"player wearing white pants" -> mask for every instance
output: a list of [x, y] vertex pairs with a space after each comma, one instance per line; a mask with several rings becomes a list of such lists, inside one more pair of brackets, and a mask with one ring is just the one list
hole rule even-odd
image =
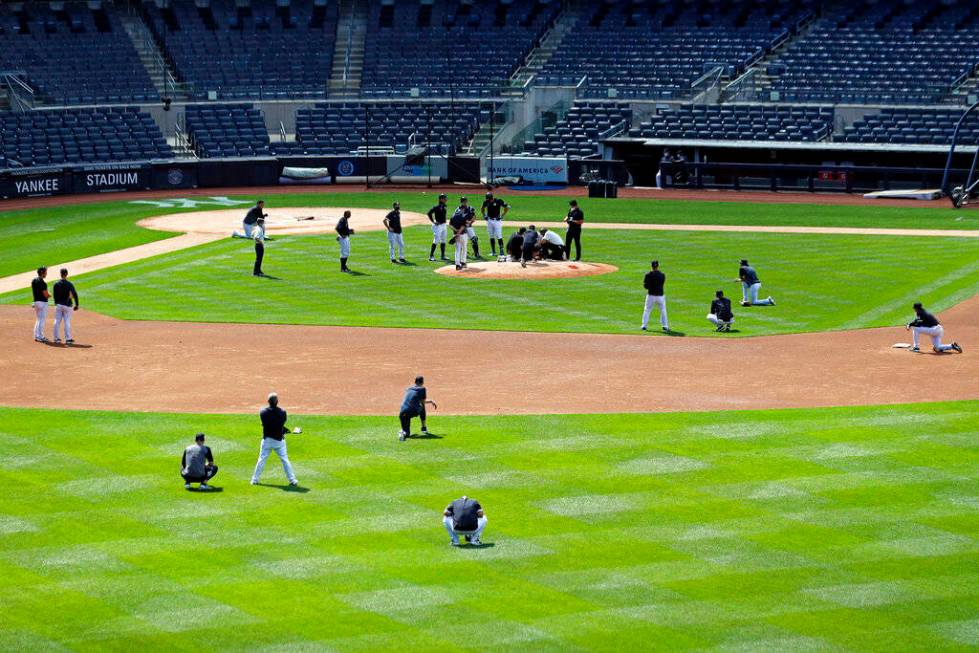
[[32, 280], [31, 284], [33, 307], [35, 314], [34, 337], [35, 341], [40, 342], [47, 342], [44, 332], [48, 307], [48, 301], [50, 296], [45, 278], [47, 274], [47, 268], [43, 266], [37, 269], [37, 276]]
[[455, 211], [450, 219], [449, 224], [452, 230], [455, 248], [455, 254], [454, 259], [456, 270], [461, 270], [467, 266], [468, 231], [470, 230], [470, 221], [469, 219], [471, 210], [466, 203], [465, 198], [460, 199], [461, 204]]
[[[273, 392], [268, 395], [268, 406], [259, 411], [263, 430], [263, 437], [258, 460], [251, 479], [251, 485], [257, 485], [259, 481], [269, 455], [274, 451], [279, 457], [290, 486], [298, 486], [298, 481], [295, 474], [288, 456], [285, 437], [290, 431], [285, 426], [287, 419], [287, 413], [278, 406], [278, 395]], [[300, 429], [295, 429], [292, 433], [299, 433]]]
[[233, 232], [232, 236], [238, 238], [245, 238], [252, 239], [254, 230], [260, 218], [264, 220], [268, 216], [264, 212], [265, 201], [260, 200], [248, 212], [243, 220], [242, 227], [242, 232]]
[[711, 303], [706, 319], [714, 325], [717, 332], [730, 331], [730, 327], [734, 320], [734, 316], [731, 310], [731, 300], [725, 297], [722, 290], [717, 290], [715, 294], [715, 298]]
[[68, 271], [65, 267], [60, 270], [60, 280], [53, 285], [53, 294], [55, 306], [54, 343], [60, 343], [59, 329], [63, 329], [64, 340], [68, 345], [74, 342], [71, 329], [71, 320], [73, 311], [78, 310], [78, 296], [74, 286], [68, 279]]
[[490, 246], [494, 256], [497, 254], [496, 249], [499, 245], [499, 257], [505, 257], [506, 253], [503, 240], [503, 220], [509, 211], [510, 207], [505, 201], [500, 198], [495, 198], [493, 192], [491, 191], [486, 193], [484, 202], [481, 207], [481, 215], [487, 222], [487, 229], [490, 242]]
[[659, 262], [655, 259], [651, 264], [651, 271], [644, 276], [644, 287], [647, 291], [644, 308], [641, 327], [643, 331], [647, 330], [650, 315], [654, 306], [659, 308], [661, 328], [665, 331], [669, 331], [669, 327], [664, 289], [666, 278], [665, 274], [659, 270]]
[[754, 268], [748, 264], [747, 259], [742, 259], [740, 263], [738, 280], [742, 283], [742, 291], [743, 293], [742, 306], [774, 306], [775, 302], [771, 296], [759, 301], [758, 295], [761, 287], [761, 283]]
[[468, 234], [464, 231], [455, 237], [455, 257], [454, 257], [456, 268], [460, 269], [467, 266]]
[[430, 251], [429, 261], [435, 262], [435, 258], [436, 246], [440, 247], [442, 260], [446, 260], [447, 226], [447, 195], [443, 193], [438, 196], [438, 203], [426, 212], [430, 221], [433, 235], [433, 239]]
[[402, 231], [402, 225], [400, 213], [400, 206], [399, 202], [394, 202], [392, 211], [389, 212], [382, 222], [387, 230], [390, 258], [392, 263], [406, 263], [404, 252], [404, 241]]
[[464, 535], [466, 540], [478, 547], [481, 543], [481, 536], [487, 524], [488, 520], [479, 502], [464, 495], [450, 503], [443, 512], [443, 524], [450, 536], [450, 545], [459, 546], [459, 535]]
[[915, 319], [906, 326], [913, 331], [913, 344], [912, 351], [919, 351], [919, 338], [922, 333], [932, 339], [933, 350], [937, 353], [942, 353], [950, 351], [962, 352], [962, 348], [955, 342], [947, 345], [942, 343], [942, 338], [945, 330], [935, 316], [924, 309], [921, 303], [915, 303], [913, 307], [916, 315]]

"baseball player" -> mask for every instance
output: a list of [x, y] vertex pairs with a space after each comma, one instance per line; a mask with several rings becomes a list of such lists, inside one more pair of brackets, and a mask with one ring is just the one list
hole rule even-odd
[[204, 491], [211, 490], [207, 482], [217, 474], [218, 468], [214, 463], [213, 455], [211, 449], [205, 445], [205, 433], [197, 433], [195, 437], [195, 443], [185, 448], [181, 460], [181, 475], [185, 482], [184, 489], [191, 490], [191, 483], [199, 483], [198, 489]]
[[[277, 393], [273, 392], [268, 395], [268, 406], [259, 411], [263, 430], [263, 436], [259, 457], [251, 481], [251, 485], [257, 485], [270, 453], [274, 450], [280, 459], [290, 486], [297, 487], [299, 484], [288, 457], [285, 436], [291, 432], [285, 425], [287, 418], [287, 413], [278, 406], [279, 401]], [[302, 432], [297, 426], [291, 433], [298, 434]]]
[[464, 535], [465, 541], [475, 546], [481, 546], [481, 536], [488, 522], [487, 518], [479, 502], [464, 495], [459, 499], [455, 500], [447, 506], [443, 512], [443, 524], [450, 536], [450, 546], [460, 546], [458, 535]]
[[404, 254], [404, 243], [400, 211], [400, 202], [394, 201], [392, 209], [382, 221], [387, 231], [390, 257], [392, 263], [407, 263]]
[[54, 343], [60, 343], [59, 334], [59, 326], [63, 325], [64, 342], [69, 345], [74, 343], [71, 328], [71, 319], [73, 311], [78, 311], [79, 301], [76, 289], [68, 279], [68, 271], [65, 267], [60, 272], [61, 279], [53, 285], [53, 293], [55, 305]]
[[433, 239], [430, 252], [429, 261], [435, 261], [435, 255], [436, 245], [440, 245], [441, 255], [441, 260], [446, 260], [447, 216], [447, 195], [443, 193], [438, 196], [438, 203], [429, 210], [427, 214], [432, 225]]
[[565, 260], [565, 243], [555, 231], [543, 227], [540, 231], [541, 238], [540, 245], [541, 258], [555, 260]]
[[520, 261], [522, 256], [523, 244], [524, 236], [527, 230], [525, 227], [520, 227], [517, 231], [513, 233], [507, 243], [507, 254], [510, 261]]
[[262, 269], [262, 265], [264, 258], [265, 248], [264, 244], [265, 238], [264, 218], [259, 218], [252, 232], [252, 237], [255, 243], [255, 262], [253, 268], [253, 276], [264, 277], [265, 275]]
[[712, 300], [707, 318], [715, 327], [715, 332], [730, 332], [730, 327], [734, 320], [734, 315], [731, 310], [731, 299], [724, 297], [723, 290], [717, 290], [715, 294], [715, 299]]
[[495, 198], [493, 192], [487, 192], [483, 203], [481, 207], [481, 215], [486, 220], [488, 233], [493, 256], [496, 257], [496, 250], [498, 244], [499, 246], [499, 255], [504, 257], [503, 228], [503, 220], [511, 208], [505, 201], [499, 198]]
[[34, 338], [36, 342], [46, 343], [48, 341], [44, 334], [44, 330], [48, 307], [48, 301], [50, 296], [47, 284], [45, 280], [47, 273], [47, 269], [45, 266], [37, 267], [37, 276], [31, 281], [32, 299], [35, 315]]
[[535, 225], [530, 225], [524, 233], [520, 262], [522, 267], [526, 268], [526, 262], [534, 260], [535, 251], [537, 250], [540, 238], [540, 234], [536, 230]]
[[422, 434], [428, 433], [426, 420], [427, 416], [425, 406], [430, 405], [437, 411], [437, 404], [432, 400], [427, 399], [427, 390], [424, 386], [424, 380], [423, 376], [416, 376], [414, 385], [406, 390], [399, 412], [400, 429], [399, 434], [399, 441], [404, 441], [411, 436], [411, 418], [420, 417]]
[[668, 321], [664, 288], [666, 280], [665, 274], [659, 270], [659, 261], [654, 259], [651, 263], [651, 271], [645, 275], [644, 283], [647, 293], [642, 319], [641, 330], [646, 331], [648, 326], [649, 318], [654, 305], [659, 307], [661, 327], [664, 332], [669, 332]]
[[349, 225], [349, 220], [352, 211], [346, 210], [336, 225], [337, 238], [340, 248], [340, 272], [351, 272], [347, 265], [347, 261], [350, 254], [350, 238], [355, 232]]
[[913, 345], [910, 351], [919, 352], [919, 335], [923, 334], [931, 337], [935, 354], [951, 351], [962, 353], [962, 347], [954, 341], [950, 345], [942, 344], [942, 337], [944, 333], [944, 329], [936, 317], [924, 309], [922, 303], [915, 303], [913, 307], [916, 317], [905, 327], [913, 332]]
[[741, 302], [742, 306], [774, 306], [776, 301], [770, 296], [763, 300], [758, 300], [758, 295], [761, 287], [761, 283], [754, 268], [750, 266], [747, 259], [741, 259], [740, 262], [738, 281], [742, 283], [743, 298]]
[[259, 200], [247, 213], [242, 224], [243, 228], [242, 232], [233, 232], [232, 237], [239, 238], [252, 238], [254, 229], [260, 219], [263, 220], [269, 216], [264, 213], [265, 200]]
[[575, 261], [580, 261], [581, 257], [581, 231], [584, 220], [584, 212], [580, 209], [576, 200], [571, 200], [569, 203], [570, 208], [565, 220], [566, 224], [568, 225], [566, 237], [566, 245], [565, 249], [567, 258], [570, 259], [571, 245], [575, 243], [576, 253]]
[[449, 241], [455, 245], [455, 266], [456, 270], [461, 270], [467, 267], [467, 248], [469, 233], [471, 229], [467, 211], [463, 209], [470, 209], [466, 204], [466, 198], [462, 197], [460, 201], [460, 205], [454, 212], [450, 220], [449, 224], [453, 232], [453, 236]]
[[464, 214], [467, 223], [466, 232], [468, 240], [472, 243], [474, 258], [482, 258], [479, 252], [478, 237], [473, 226], [476, 218], [475, 210], [469, 205], [467, 197], [460, 197], [460, 204], [455, 213], [461, 212]]

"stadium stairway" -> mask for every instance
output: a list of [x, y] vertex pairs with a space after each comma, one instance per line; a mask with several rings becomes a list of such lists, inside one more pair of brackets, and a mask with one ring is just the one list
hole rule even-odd
[[176, 81], [176, 75], [158, 47], [146, 25], [139, 16], [125, 15], [120, 18], [122, 24], [153, 84], [162, 97], [169, 97], [175, 101], [182, 102], [187, 101], [191, 98]]
[[[359, 98], [364, 61], [365, 43], [367, 31], [368, 11], [364, 0], [340, 0], [340, 10], [337, 28], [337, 36], [332, 64], [331, 75], [328, 84], [327, 95], [332, 98]], [[346, 58], [349, 50], [349, 64]]]
[[574, 2], [569, 2], [557, 17], [554, 24], [535, 49], [531, 53], [524, 64], [514, 74], [511, 79], [511, 86], [519, 88], [523, 86], [542, 69], [580, 18], [582, 2], [579, 0]]

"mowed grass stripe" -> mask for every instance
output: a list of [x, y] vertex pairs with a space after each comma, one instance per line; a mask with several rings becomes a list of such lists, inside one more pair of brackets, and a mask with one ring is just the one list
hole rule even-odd
[[[335, 240], [329, 237], [284, 237], [268, 245], [264, 269], [276, 279], [252, 278], [253, 249], [248, 242], [227, 240], [76, 278], [86, 307], [120, 318], [187, 321], [615, 333], [636, 333], [644, 299], [642, 279], [652, 258], [658, 258], [667, 274], [667, 295], [671, 326], [676, 332], [713, 337], [731, 337], [897, 325], [909, 320], [911, 302], [920, 301], [939, 312], [979, 291], [979, 241], [972, 239], [934, 239], [914, 241], [896, 237], [836, 236], [742, 233], [591, 231], [585, 237], [586, 259], [619, 266], [617, 273], [585, 278], [529, 281], [447, 278], [432, 272], [440, 263], [426, 261], [431, 232], [423, 227], [406, 230], [411, 266], [391, 265], [383, 233], [357, 236], [350, 265], [364, 276], [343, 275], [337, 269]], [[734, 282], [739, 258], [750, 258], [763, 281], [762, 296], [773, 294], [779, 306], [747, 309], [735, 306], [737, 334], [715, 334], [704, 318], [715, 289], [724, 289], [736, 303], [741, 297], [740, 283]], [[4, 295], [3, 302], [25, 302], [25, 292]]]
[[[644, 641], [671, 650], [699, 648], [946, 649], [979, 645], [973, 622], [979, 603], [979, 444], [979, 401], [905, 406], [696, 414], [432, 418], [431, 427], [442, 439], [396, 442], [396, 419], [293, 416], [306, 432], [289, 440], [291, 456], [308, 493], [283, 492], [282, 470], [271, 460], [263, 488], [247, 485], [258, 445], [255, 416], [164, 415], [0, 409], [0, 480], [10, 489], [0, 500], [0, 599], [6, 607], [0, 649], [184, 648], [205, 639], [228, 649], [262, 650], [492, 647], [543, 650], [620, 650]], [[438, 516], [445, 502], [463, 492], [478, 497], [491, 520], [482, 550], [450, 550]], [[198, 429], [207, 432], [221, 469], [215, 494], [186, 493], [177, 474], [180, 450]]]

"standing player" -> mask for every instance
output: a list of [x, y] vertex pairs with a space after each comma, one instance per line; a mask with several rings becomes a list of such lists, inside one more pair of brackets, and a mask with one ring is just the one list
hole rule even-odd
[[464, 209], [468, 209], [465, 198], [461, 198], [461, 204], [455, 211], [452, 216], [449, 224], [453, 231], [453, 236], [450, 242], [455, 244], [455, 266], [456, 270], [461, 270], [467, 266], [467, 249], [469, 225], [468, 214]]
[[384, 218], [383, 223], [387, 231], [390, 257], [392, 263], [407, 263], [404, 254], [404, 244], [400, 211], [400, 203], [395, 201], [391, 212]]
[[78, 296], [75, 288], [68, 278], [68, 271], [65, 267], [60, 272], [61, 279], [53, 285], [53, 293], [55, 304], [54, 343], [60, 343], [59, 334], [59, 326], [63, 324], [64, 340], [66, 344], [70, 345], [74, 343], [71, 330], [71, 322], [72, 312], [78, 310], [79, 304]]
[[734, 315], [731, 310], [731, 299], [724, 297], [723, 290], [717, 290], [715, 294], [715, 299], [712, 300], [707, 318], [715, 327], [717, 332], [730, 332], [730, 327], [734, 320]]
[[908, 324], [906, 328], [912, 330], [913, 336], [913, 346], [910, 351], [919, 352], [919, 335], [924, 334], [931, 337], [933, 344], [934, 353], [942, 353], [953, 350], [962, 354], [962, 349], [956, 341], [948, 345], [942, 343], [942, 337], [944, 333], [944, 329], [936, 317], [924, 309], [922, 303], [914, 303], [913, 308], [917, 317]]
[[774, 306], [775, 302], [771, 296], [763, 300], [758, 300], [758, 295], [761, 287], [761, 283], [754, 268], [750, 266], [747, 259], [741, 259], [740, 262], [738, 281], [742, 282], [743, 297], [742, 306]]
[[415, 384], [406, 390], [399, 412], [400, 429], [399, 434], [399, 441], [403, 441], [411, 436], [411, 418], [420, 417], [421, 421], [421, 433], [428, 434], [426, 421], [427, 417], [425, 406], [430, 405], [437, 411], [437, 404], [433, 401], [427, 399], [427, 390], [424, 386], [424, 380], [423, 376], [416, 376]]
[[44, 334], [44, 330], [48, 306], [49, 295], [47, 284], [45, 280], [47, 273], [47, 269], [44, 265], [37, 269], [37, 276], [31, 281], [32, 299], [35, 315], [34, 338], [36, 342], [46, 343], [47, 339]]
[[505, 201], [499, 198], [495, 198], [493, 192], [487, 192], [481, 208], [482, 217], [487, 221], [487, 229], [493, 256], [496, 257], [496, 249], [499, 244], [499, 256], [505, 256], [503, 237], [503, 220], [511, 208]]
[[[259, 411], [263, 430], [263, 437], [258, 460], [251, 481], [251, 485], [257, 485], [270, 453], [275, 450], [282, 464], [290, 486], [295, 487], [299, 485], [288, 457], [285, 436], [291, 432], [285, 425], [287, 418], [287, 413], [278, 406], [278, 395], [274, 391], [268, 395], [268, 406]], [[296, 434], [301, 433], [301, 429], [296, 428], [291, 431]]]
[[264, 244], [265, 238], [264, 219], [260, 218], [254, 228], [252, 237], [255, 243], [255, 262], [253, 268], [253, 276], [264, 277], [265, 275], [262, 269], [262, 265], [264, 258], [265, 249]]
[[478, 236], [474, 228], [474, 224], [476, 217], [475, 210], [470, 206], [466, 197], [460, 197], [460, 204], [455, 213], [462, 212], [466, 219], [466, 232], [467, 238], [472, 244], [474, 258], [482, 258], [479, 253]]
[[264, 221], [267, 216], [264, 212], [265, 200], [259, 200], [247, 213], [242, 224], [243, 228], [243, 232], [233, 232], [232, 236], [238, 238], [252, 238], [254, 229], [260, 219]]
[[641, 326], [642, 331], [647, 331], [649, 318], [654, 305], [659, 307], [661, 327], [664, 332], [669, 332], [668, 321], [664, 288], [666, 280], [665, 274], [659, 270], [659, 262], [654, 259], [651, 263], [651, 271], [646, 274], [644, 280], [644, 286], [647, 291]]
[[350, 272], [347, 263], [350, 253], [350, 236], [354, 235], [354, 229], [350, 228], [349, 223], [349, 219], [352, 211], [346, 210], [336, 225], [337, 239], [340, 246], [340, 256], [341, 272]]
[[570, 255], [572, 242], [575, 244], [576, 254], [574, 261], [580, 261], [581, 257], [581, 231], [584, 220], [584, 213], [579, 207], [576, 200], [571, 200], [569, 204], [570, 208], [565, 221], [568, 225], [565, 248], [567, 258], [570, 259]]
[[438, 203], [429, 210], [427, 214], [432, 225], [433, 241], [431, 247], [429, 261], [435, 261], [435, 255], [436, 245], [439, 245], [441, 250], [441, 260], [446, 260], [447, 215], [447, 195], [443, 193], [438, 196]]

